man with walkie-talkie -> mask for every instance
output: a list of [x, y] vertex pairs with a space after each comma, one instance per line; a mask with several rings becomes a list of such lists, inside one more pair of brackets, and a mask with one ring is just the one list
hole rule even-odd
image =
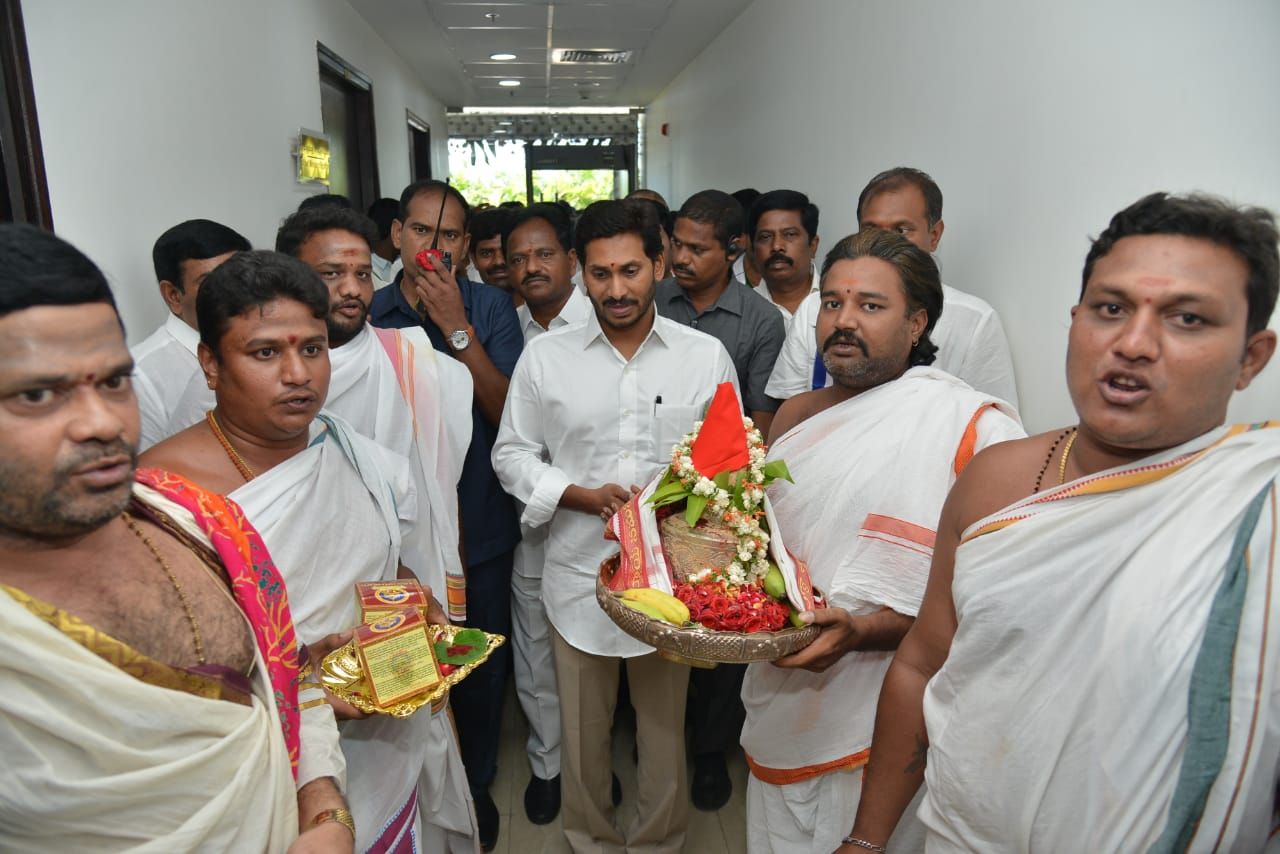
[[[470, 370], [474, 384], [473, 435], [463, 466], [459, 495], [467, 585], [467, 625], [511, 636], [510, 594], [513, 551], [520, 535], [514, 504], [495, 478], [490, 457], [512, 372], [523, 348], [523, 337], [511, 299], [501, 290], [469, 280], [455, 269], [467, 261], [469, 205], [460, 192], [442, 181], [426, 180], [413, 183], [401, 194], [399, 216], [391, 229], [404, 266], [394, 282], [374, 293], [370, 308], [370, 322], [379, 327], [422, 326], [437, 351], [449, 354]], [[498, 840], [498, 812], [487, 790], [495, 777], [505, 681], [510, 663], [510, 645], [503, 645], [470, 677], [451, 692], [463, 759], [474, 799], [482, 846], [488, 851]]]

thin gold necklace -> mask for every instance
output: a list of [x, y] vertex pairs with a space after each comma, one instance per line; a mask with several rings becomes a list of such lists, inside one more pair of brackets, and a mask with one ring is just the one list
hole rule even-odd
[[222, 430], [212, 410], [208, 410], [206, 415], [206, 419], [212, 431], [233, 464], [246, 482], [250, 481], [256, 476], [247, 463], [236, 450]]
[[197, 661], [200, 665], [206, 664], [203, 642], [193, 610], [182, 586], [169, 566], [167, 562], [144, 532], [137, 526], [126, 512], [122, 517], [125, 523], [134, 534], [139, 538], [152, 555], [170, 581], [178, 596], [190, 628], [195, 649]]

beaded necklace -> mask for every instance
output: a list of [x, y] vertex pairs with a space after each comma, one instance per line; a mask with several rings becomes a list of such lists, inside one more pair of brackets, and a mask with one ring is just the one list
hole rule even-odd
[[214, 414], [214, 410], [209, 410], [206, 415], [206, 419], [213, 433], [223, 448], [232, 463], [246, 482], [252, 480], [255, 476], [252, 470], [231, 443], [222, 430]]
[[1059, 475], [1058, 484], [1060, 485], [1065, 482], [1065, 474], [1068, 458], [1078, 434], [1078, 428], [1072, 427], [1064, 430], [1059, 434], [1051, 446], [1037, 477], [1032, 495], [1041, 491], [1043, 478], [1047, 471], [1055, 452], [1064, 439], [1068, 439], [1064, 447], [1058, 470]]

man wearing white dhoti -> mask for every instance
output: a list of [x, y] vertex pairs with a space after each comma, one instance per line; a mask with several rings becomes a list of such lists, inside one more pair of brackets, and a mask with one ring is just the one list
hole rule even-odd
[[330, 308], [326, 321], [329, 333], [331, 379], [324, 409], [339, 416], [356, 431], [410, 461], [421, 512], [415, 526], [416, 540], [424, 548], [409, 547], [401, 558], [422, 582], [447, 597], [449, 617], [458, 621], [465, 619], [465, 578], [460, 557], [457, 488], [471, 436], [472, 381], [470, 372], [457, 361], [439, 356], [421, 328], [377, 329], [368, 324], [368, 307], [372, 297], [372, 243], [377, 234], [369, 220], [353, 210], [329, 206], [296, 212], [285, 220], [276, 236], [276, 250], [303, 260], [316, 271], [329, 290]]
[[[319, 413], [330, 378], [326, 349], [329, 297], [310, 269], [300, 262], [277, 253], [247, 253], [232, 260], [207, 281], [198, 303], [202, 314], [202, 365], [218, 400], [205, 421], [156, 446], [145, 456], [237, 501], [260, 532], [295, 592], [295, 620], [304, 641], [343, 632], [359, 622], [353, 591], [354, 583], [412, 576], [399, 557], [412, 550], [420, 508], [408, 461], [353, 431], [338, 418]], [[464, 773], [445, 713], [422, 712], [407, 720], [378, 715], [342, 723], [342, 749], [347, 759], [350, 807], [356, 826], [356, 848], [361, 851], [475, 851]], [[341, 507], [341, 524], [329, 524], [324, 507]], [[357, 717], [339, 705], [343, 717]]]
[[[828, 596], [827, 606], [806, 615], [824, 629], [815, 644], [791, 657], [749, 666], [742, 693], [747, 715], [742, 740], [751, 772], [747, 798], [749, 851], [827, 854], [841, 843], [854, 813], [871, 736], [877, 690], [894, 648], [912, 622], [923, 594], [937, 519], [950, 486], [977, 449], [1024, 434], [1014, 413], [1003, 403], [930, 366], [935, 348], [929, 337], [943, 304], [937, 269], [929, 255], [896, 234], [870, 229], [840, 240], [823, 262], [818, 334], [824, 361], [836, 384], [791, 399], [778, 414], [770, 458], [785, 460], [795, 483], [777, 482], [769, 490], [774, 514], [791, 553], [807, 565], [813, 585]], [[906, 828], [894, 847], [906, 851], [919, 849], [920, 830]]]
[[332, 713], [318, 687], [299, 686], [299, 648], [283, 582], [256, 532], [235, 505], [165, 471], [134, 471], [140, 417], [129, 380], [132, 364], [106, 279], [89, 260], [59, 239], [32, 227], [0, 225], [0, 424], [7, 439], [0, 447], [0, 662], [0, 743], [6, 784], [0, 787], [0, 823], [5, 851], [286, 851], [352, 851], [351, 822], [338, 788], [345, 774]]
[[184, 221], [165, 231], [153, 246], [152, 259], [159, 290], [169, 313], [162, 325], [130, 351], [135, 361], [134, 385], [141, 416], [141, 451], [197, 421], [212, 403], [212, 396], [202, 384], [196, 384], [193, 394], [203, 393], [203, 406], [190, 421], [172, 423], [173, 414], [186, 393], [190, 382], [201, 377], [196, 351], [199, 340], [196, 317], [196, 298], [203, 278], [235, 252], [252, 248], [245, 238], [225, 225], [205, 219]]
[[1072, 311], [1066, 374], [1079, 424], [993, 449], [975, 459], [947, 500], [924, 604], [885, 678], [866, 783], [848, 853], [882, 846], [922, 778], [928, 783], [920, 812], [931, 851], [1262, 851], [1273, 828], [1280, 747], [1276, 570], [1280, 423], [1222, 427], [1231, 393], [1247, 386], [1274, 353], [1277, 335], [1264, 327], [1276, 304], [1280, 265], [1274, 216], [1205, 197], [1170, 197], [1158, 192], [1121, 211], [1095, 242], [1085, 263], [1081, 299]]

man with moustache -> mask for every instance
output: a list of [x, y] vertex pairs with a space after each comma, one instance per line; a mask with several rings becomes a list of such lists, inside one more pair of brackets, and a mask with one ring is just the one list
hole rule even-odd
[[[377, 329], [366, 322], [373, 291], [370, 280], [373, 230], [368, 220], [349, 210], [331, 208], [298, 212], [284, 221], [276, 236], [276, 250], [297, 257], [313, 269], [328, 288], [329, 310], [326, 320], [331, 371], [324, 411], [340, 416], [348, 427], [409, 461], [416, 494], [415, 546], [402, 550], [401, 561], [426, 585], [443, 596], [450, 619], [466, 619], [465, 584], [459, 549], [459, 525], [456, 492], [472, 426], [470, 415], [472, 389], [470, 373], [456, 361], [438, 356], [421, 328]], [[420, 781], [419, 802], [430, 806], [420, 812], [427, 829], [466, 849], [474, 829], [455, 730], [442, 716], [434, 716], [428, 731], [417, 733], [427, 751], [426, 766], [435, 770]]]
[[[614, 548], [602, 538], [602, 523], [669, 462], [670, 448], [693, 425], [721, 382], [735, 380], [731, 360], [719, 341], [655, 314], [656, 275], [662, 261], [660, 230], [651, 206], [630, 201], [605, 201], [589, 206], [576, 225], [575, 244], [593, 309], [586, 319], [540, 335], [532, 341], [516, 369], [493, 458], [504, 487], [526, 506], [521, 521], [532, 527], [550, 524], [542, 591], [551, 626], [562, 723], [561, 766], [564, 832], [571, 849], [579, 852], [623, 849], [676, 853], [684, 843], [688, 814], [683, 727], [689, 668], [662, 660], [652, 648], [623, 634], [598, 607], [593, 596], [598, 567]], [[636, 714], [639, 767], [638, 820], [635, 827], [617, 828], [610, 796], [610, 734], [621, 668], [625, 664]]]
[[1263, 851], [1272, 836], [1278, 769], [1276, 659], [1277, 488], [1280, 484], [1280, 422], [1223, 427], [1232, 393], [1246, 388], [1274, 354], [1277, 333], [1266, 328], [1280, 289], [1280, 255], [1274, 215], [1207, 197], [1155, 193], [1117, 213], [1086, 255], [1079, 303], [1072, 308], [1066, 369], [1077, 425], [996, 447], [977, 457], [947, 499], [924, 603], [885, 678], [864, 793], [847, 853], [882, 844], [923, 778], [928, 782], [920, 812], [931, 851], [1116, 850]]
[[[514, 505], [495, 477], [490, 457], [510, 379], [524, 342], [512, 302], [503, 291], [467, 280], [454, 271], [467, 258], [470, 207], [456, 188], [436, 180], [411, 183], [401, 195], [401, 212], [392, 229], [404, 266], [395, 284], [375, 292], [370, 305], [370, 323], [381, 328], [421, 327], [437, 351], [451, 356], [470, 371], [473, 382], [472, 431], [458, 490], [466, 577], [467, 625], [509, 637], [511, 610], [510, 596], [513, 553], [519, 538], [519, 525]], [[479, 820], [482, 845], [496, 845], [500, 816], [488, 790], [496, 774], [504, 692], [511, 651], [505, 644], [452, 692], [460, 740]], [[417, 255], [433, 246], [451, 254], [451, 263], [418, 264]]]
[[[894, 649], [911, 624], [923, 595], [938, 516], [949, 489], [977, 450], [1024, 434], [1011, 408], [930, 366], [936, 351], [930, 337], [944, 306], [941, 285], [933, 258], [899, 235], [872, 229], [844, 238], [826, 255], [821, 271], [822, 307], [818, 327], [824, 361], [836, 384], [792, 398], [777, 412], [768, 457], [785, 460], [795, 482], [777, 481], [769, 491], [779, 530], [785, 530], [788, 549], [808, 567], [814, 586], [827, 594], [827, 606], [801, 616], [822, 629], [817, 641], [798, 653], [770, 663], [749, 665], [742, 693], [747, 715], [742, 740], [750, 770], [747, 795], [748, 851], [827, 854], [839, 845], [857, 806], [879, 686]], [[920, 828], [904, 825], [890, 847], [894, 850], [919, 851]]]
[[516, 289], [509, 273], [502, 246], [502, 235], [513, 211], [501, 208], [490, 208], [473, 213], [468, 227], [470, 254], [470, 261], [481, 281], [507, 292], [516, 306], [520, 305], [521, 298]]
[[[202, 369], [217, 398], [204, 421], [152, 448], [142, 459], [234, 499], [261, 534], [293, 591], [293, 611], [301, 639], [315, 641], [360, 623], [352, 592], [355, 583], [415, 577], [407, 565], [421, 566], [440, 557], [417, 523], [421, 509], [407, 460], [355, 432], [342, 419], [322, 413], [330, 376], [327, 352], [329, 295], [308, 266], [281, 253], [259, 252], [239, 255], [208, 280], [200, 298]], [[449, 724], [445, 711], [421, 713], [408, 720], [381, 715], [366, 717], [335, 699], [335, 711], [346, 720], [341, 727], [358, 851], [393, 850], [419, 840], [430, 850], [475, 851], [460, 756], [448, 736]], [[342, 525], [314, 525], [318, 505], [328, 502], [342, 507]], [[447, 810], [461, 813], [465, 829], [449, 832]], [[342, 212], [359, 217], [353, 210], [331, 206], [303, 211], [304, 215]], [[441, 785], [452, 775], [454, 786]], [[445, 622], [442, 611], [432, 619]]]
[[690, 197], [675, 216], [669, 266], [674, 278], [659, 283], [656, 302], [659, 314], [718, 338], [734, 360], [745, 414], [750, 415], [765, 435], [779, 403], [766, 396], [764, 388], [785, 337], [785, 324], [776, 311], [732, 275], [733, 262], [742, 251], [741, 238], [744, 226], [742, 208], [732, 196], [717, 190], [705, 190]]
[[[530, 728], [526, 748], [532, 773], [524, 794], [524, 807], [530, 822], [540, 825], [553, 821], [560, 810], [560, 714], [550, 631], [542, 595], [542, 576], [549, 525], [533, 527], [521, 524], [521, 540], [516, 549], [512, 577], [512, 643], [516, 691]], [[517, 310], [526, 345], [542, 333], [585, 320], [591, 310], [587, 298], [571, 281], [578, 261], [572, 245], [570, 221], [561, 207], [549, 204], [537, 204], [514, 212], [503, 231], [501, 251], [508, 260], [515, 292], [523, 299]]]
[[754, 286], [755, 292], [776, 306], [788, 322], [805, 299], [818, 291], [818, 274], [814, 265], [819, 243], [818, 231], [819, 210], [804, 194], [793, 190], [781, 189], [762, 194], [752, 203], [747, 220], [747, 232], [756, 267], [760, 272], [760, 282]]
[[[169, 312], [164, 324], [131, 350], [136, 366], [133, 380], [141, 417], [141, 448], [145, 449], [195, 421], [169, 424], [190, 383], [200, 372], [195, 353], [198, 342], [196, 303], [199, 288], [205, 276], [236, 252], [250, 250], [250, 244], [245, 238], [227, 226], [205, 219], [194, 219], [175, 225], [161, 235], [153, 246], [152, 259], [161, 295]], [[212, 397], [205, 392], [201, 397], [201, 414], [211, 403]]]
[[[990, 393], [1017, 407], [1017, 396], [1013, 367], [1003, 327], [993, 308], [980, 298], [943, 284], [946, 310], [936, 331], [935, 340], [939, 348], [936, 367], [962, 379], [976, 389]], [[936, 252], [944, 229], [941, 190], [929, 175], [917, 169], [899, 166], [876, 175], [860, 193], [857, 209], [859, 228], [880, 228], [898, 233], [928, 253]], [[820, 309], [817, 294], [807, 297], [796, 310], [795, 319], [788, 331], [788, 337], [769, 383], [769, 394], [781, 400], [806, 390], [832, 384], [823, 366], [812, 330]]]
[[7, 439], [0, 447], [0, 659], [0, 737], [6, 785], [0, 787], [0, 824], [9, 852], [119, 850], [141, 846], [157, 850], [352, 851], [351, 821], [340, 792], [345, 770], [331, 711], [317, 685], [299, 684], [300, 652], [283, 581], [256, 531], [233, 503], [164, 471], [135, 469], [140, 417], [130, 381], [133, 366], [111, 292], [99, 268], [67, 243], [30, 226], [4, 225], [0, 227], [0, 424]]
[[425, 565], [411, 567], [425, 583], [446, 595], [451, 619], [465, 620], [465, 581], [459, 555], [459, 525], [455, 495], [472, 428], [469, 412], [472, 398], [471, 374], [454, 360], [439, 357], [421, 328], [377, 329], [366, 322], [373, 291], [370, 277], [374, 231], [370, 222], [352, 210], [330, 207], [297, 212], [284, 221], [276, 235], [276, 250], [298, 258], [311, 267], [328, 287], [330, 306], [326, 321], [329, 337], [331, 378], [325, 407], [363, 435], [412, 461], [421, 512], [420, 524], [429, 526], [425, 536], [442, 547]]
[[[765, 436], [779, 403], [766, 395], [764, 388], [786, 334], [782, 316], [763, 298], [732, 276], [733, 263], [743, 250], [744, 217], [740, 204], [730, 195], [713, 189], [691, 195], [675, 216], [670, 265], [675, 278], [658, 284], [656, 304], [660, 315], [718, 338], [733, 358], [744, 409]], [[739, 694], [746, 665], [725, 664], [712, 669], [693, 669], [691, 676], [691, 742], [694, 747], [694, 772], [690, 788], [694, 806], [712, 812], [727, 803], [732, 791], [724, 754], [737, 744], [743, 713]]]

